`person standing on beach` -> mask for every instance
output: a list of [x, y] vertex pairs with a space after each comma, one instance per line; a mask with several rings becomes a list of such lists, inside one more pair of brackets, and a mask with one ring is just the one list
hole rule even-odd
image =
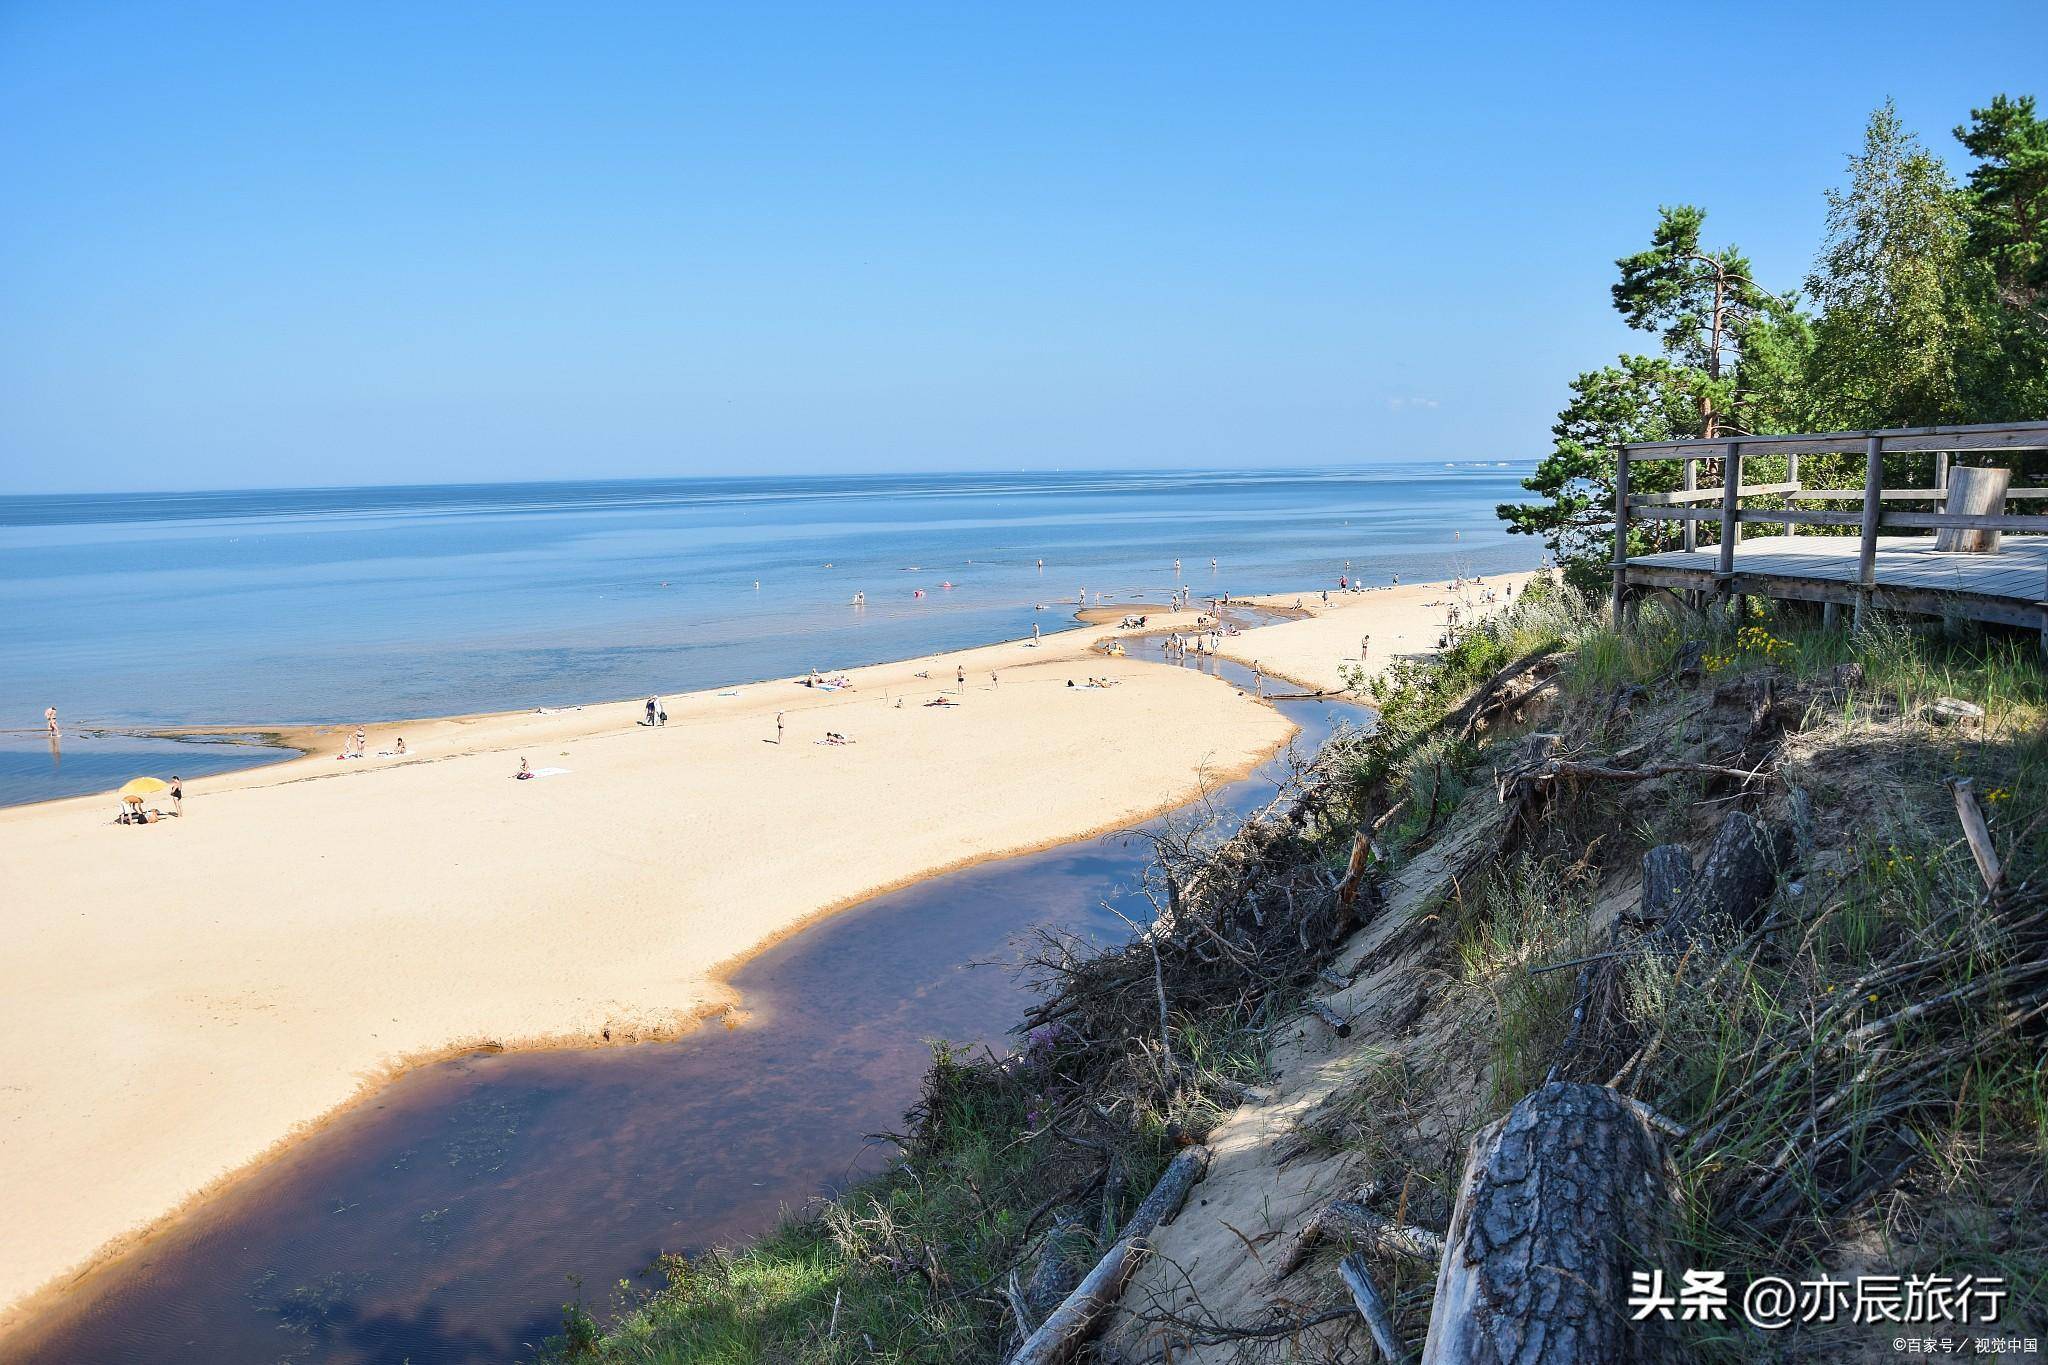
[[354, 756], [360, 758], [366, 756], [366, 749], [367, 737], [365, 729], [359, 726], [355, 731], [353, 738]]
[[1032, 639], [1033, 647], [1038, 647], [1041, 639], [1039, 624], [1034, 622]]
[[956, 667], [956, 689], [960, 694], [964, 695], [965, 680], [964, 664]]
[[778, 747], [782, 746], [784, 733], [784, 712], [778, 711], [775, 718], [776, 736], [775, 742]]
[[656, 722], [657, 700], [654, 696], [649, 696], [645, 703], [645, 724], [650, 728], [654, 727]]
[[170, 780], [169, 796], [173, 804], [173, 814], [181, 818], [183, 814], [182, 803], [183, 798], [181, 777], [174, 774]]
[[44, 715], [48, 733], [54, 736], [59, 733], [58, 720], [58, 714], [55, 706], [51, 705], [46, 707]]
[[1370, 635], [1368, 634], [1361, 637], [1360, 660], [1363, 665], [1369, 654]]

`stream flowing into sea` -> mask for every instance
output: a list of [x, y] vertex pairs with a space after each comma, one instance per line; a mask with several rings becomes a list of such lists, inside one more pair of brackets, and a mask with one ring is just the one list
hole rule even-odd
[[[973, 866], [871, 898], [754, 957], [730, 977], [750, 1018], [730, 1030], [715, 1021], [676, 1042], [584, 1050], [474, 1054], [410, 1072], [174, 1223], [139, 1249], [89, 1274], [32, 1329], [0, 1348], [5, 1365], [148, 1361], [156, 1365], [291, 1362], [349, 1365], [476, 1365], [519, 1360], [560, 1327], [561, 1305], [577, 1295], [601, 1311], [619, 1282], [652, 1289], [657, 1256], [733, 1244], [766, 1230], [779, 1214], [879, 1170], [891, 1147], [867, 1136], [901, 1129], [937, 1040], [1002, 1049], [1030, 996], [1016, 966], [1034, 933], [1052, 929], [1106, 942], [1153, 913], [1141, 889], [1150, 846], [1141, 835], [1125, 833]], [[1309, 758], [1340, 723], [1366, 723], [1370, 714], [1345, 702], [1276, 701], [1301, 733], [1251, 775], [1213, 789], [1196, 808], [1164, 819], [1212, 818], [1224, 830], [1277, 795], [1297, 756]], [[1249, 672], [1225, 661], [1188, 662], [1248, 689]], [[1155, 640], [1132, 653], [1162, 659]]]
[[[1067, 626], [1080, 591], [1115, 602], [1163, 601], [1176, 585], [1240, 595], [1501, 572], [1533, 565], [1534, 544], [1505, 536], [1492, 513], [1524, 470], [1419, 464], [1354, 470], [696, 481], [0, 500], [0, 804], [105, 790], [140, 772], [196, 775], [277, 757], [243, 732], [190, 743], [152, 733], [184, 726], [375, 720], [603, 700], [915, 656]], [[877, 1170], [919, 1089], [933, 1039], [1003, 1048], [1029, 996], [1014, 968], [1029, 935], [1052, 929], [1108, 940], [1151, 911], [1140, 890], [1149, 847], [1141, 837], [1106, 837], [978, 865], [873, 897], [754, 957], [731, 976], [747, 1016], [659, 1045], [466, 1056], [406, 1074], [89, 1275], [0, 1346], [0, 1362], [318, 1362], [328, 1365], [460, 1365], [525, 1359], [576, 1295], [601, 1311], [619, 1282], [644, 1289], [657, 1256], [741, 1242], [806, 1202]], [[1284, 754], [1207, 798], [1226, 823], [1271, 799], [1290, 768]], [[1358, 709], [1338, 703], [1281, 701], [1304, 755]], [[41, 710], [60, 707], [61, 742], [40, 733]], [[1232, 682], [1249, 683], [1235, 666], [1202, 661]]]

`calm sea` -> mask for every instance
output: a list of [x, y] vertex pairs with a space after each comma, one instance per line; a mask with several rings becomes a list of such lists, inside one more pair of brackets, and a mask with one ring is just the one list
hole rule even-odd
[[[1435, 463], [1305, 471], [1059, 473], [629, 481], [0, 498], [0, 804], [106, 789], [139, 772], [201, 774], [272, 757], [242, 746], [178, 745], [133, 734], [152, 726], [368, 721], [603, 700], [870, 663], [1065, 626], [1078, 592], [1157, 601], [1179, 582], [1232, 595], [1333, 586], [1346, 569], [1370, 583], [1532, 567], [1537, 545], [1505, 534], [1492, 508], [1516, 496], [1523, 467]], [[59, 708], [64, 742], [53, 750], [41, 732], [44, 706]]]

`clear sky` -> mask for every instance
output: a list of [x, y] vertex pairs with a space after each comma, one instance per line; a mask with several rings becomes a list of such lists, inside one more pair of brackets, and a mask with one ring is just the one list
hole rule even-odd
[[1226, 466], [1540, 454], [1569, 377], [1633, 343], [1606, 300], [1614, 257], [1643, 245], [1660, 202], [1703, 203], [1711, 241], [1747, 248], [1770, 286], [1796, 286], [1818, 243], [1823, 201], [1872, 106], [1890, 94], [1910, 126], [1961, 168], [1950, 129], [1996, 92], [2048, 94], [2048, 4], [1473, 5], [883, 4], [160, 3], [0, 0], [0, 492], [733, 473], [1164, 465]]

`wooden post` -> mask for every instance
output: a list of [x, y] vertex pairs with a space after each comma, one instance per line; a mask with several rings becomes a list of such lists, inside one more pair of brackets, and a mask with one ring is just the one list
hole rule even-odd
[[1615, 531], [1612, 592], [1613, 620], [1616, 630], [1622, 627], [1627, 588], [1626, 581], [1628, 550], [1629, 508], [1629, 451], [1625, 445], [1618, 448], [1615, 482]]
[[[1995, 517], [2002, 513], [2011, 477], [2009, 469], [1961, 467], [1954, 470], [1948, 483], [1943, 509], [1950, 513]], [[1936, 530], [1934, 550], [1994, 554], [2000, 549], [2001, 535], [1997, 528], [1943, 527]]]
[[[1690, 554], [1697, 549], [1697, 523], [1689, 517], [1682, 522], [1682, 549]], [[1687, 459], [1682, 461], [1683, 467], [1683, 489], [1687, 492], [1697, 491], [1697, 461]], [[1692, 504], [1688, 503], [1684, 506], [1689, 512], [1692, 508]]]
[[1858, 564], [1858, 593], [1854, 613], [1854, 625], [1860, 628], [1865, 622], [1875, 582], [1875, 557], [1882, 506], [1883, 464], [1883, 437], [1874, 434], [1867, 437], [1866, 470]]
[[[1799, 479], [1799, 454], [1795, 451], [1788, 453], [1786, 481], [1797, 486]], [[1798, 533], [1797, 523], [1787, 522], [1784, 528], [1784, 533], [1788, 538]], [[1786, 505], [1789, 510], [1797, 493], [1787, 494]]]
[[1730, 442], [1726, 448], [1723, 460], [1723, 480], [1716, 594], [1725, 601], [1729, 594], [1740, 524], [1736, 518], [1738, 509], [1743, 460], [1739, 443]]
[[1945, 492], [1948, 488], [1951, 457], [1950, 452], [1937, 452], [1935, 456], [1935, 477], [1934, 486], [1937, 491]]

